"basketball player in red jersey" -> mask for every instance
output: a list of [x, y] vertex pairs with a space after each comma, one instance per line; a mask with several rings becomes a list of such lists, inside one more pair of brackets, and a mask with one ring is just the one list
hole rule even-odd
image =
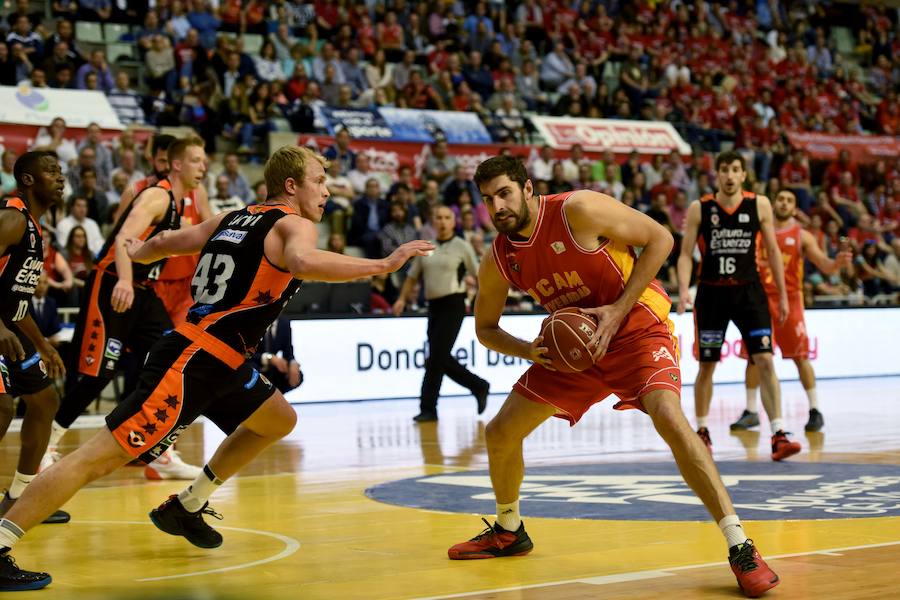
[[51, 583], [49, 574], [19, 570], [8, 554], [13, 544], [51, 510], [65, 502], [83, 486], [137, 457], [150, 462], [177, 439], [179, 433], [202, 413], [228, 434], [198, 478], [179, 495], [174, 495], [149, 514], [153, 523], [165, 533], [182, 536], [198, 547], [213, 548], [222, 545], [222, 536], [203, 521], [203, 514], [215, 514], [206, 501], [219, 486], [269, 446], [291, 432], [296, 422], [296, 413], [283, 396], [246, 358], [304, 280], [345, 281], [397, 271], [412, 256], [424, 256], [435, 247], [429, 242], [417, 240], [403, 245], [385, 259], [369, 260], [318, 250], [316, 224], [321, 219], [328, 193], [325, 181], [325, 159], [305, 148], [284, 147], [276, 151], [265, 166], [268, 202], [221, 215], [188, 229], [168, 231], [144, 241], [129, 239], [127, 254], [138, 263], [153, 263], [168, 256], [201, 253], [193, 286], [195, 301], [186, 321], [154, 344], [144, 368], [138, 388], [107, 417], [107, 427], [56, 466], [40, 474], [0, 524], [0, 563], [7, 566], [0, 576], [0, 588], [8, 590], [38, 589]]
[[[669, 254], [674, 241], [668, 231], [653, 220], [606, 195], [586, 190], [537, 197], [520, 160], [502, 156], [482, 162], [474, 176], [498, 233], [491, 254], [485, 256], [479, 272], [479, 289], [475, 309], [476, 332], [481, 343], [495, 351], [534, 362], [518, 381], [499, 412], [485, 428], [492, 484], [497, 502], [497, 522], [472, 540], [452, 546], [448, 552], [450, 559], [474, 559], [521, 555], [534, 548], [519, 514], [519, 491], [524, 475], [522, 442], [536, 427], [554, 415], [575, 424], [592, 405], [615, 393], [621, 400], [613, 408], [645, 411], [672, 451], [682, 475], [718, 523], [728, 543], [731, 567], [743, 591], [755, 596], [775, 586], [779, 581], [747, 538], [710, 455], [691, 428], [680, 407], [680, 375], [668, 296], [653, 278]], [[527, 293], [550, 312], [571, 305], [594, 317], [599, 325], [591, 342], [596, 365], [583, 372], [565, 374], [555, 371], [539, 336], [530, 343], [512, 336], [498, 325], [511, 284]], [[643, 248], [638, 259], [634, 247]]]
[[[804, 430], [812, 432], [819, 431], [824, 425], [824, 419], [817, 405], [815, 373], [809, 358], [809, 341], [804, 319], [803, 276], [804, 259], [809, 259], [823, 274], [830, 275], [851, 263], [852, 253], [848, 251], [841, 251], [834, 260], [828, 258], [818, 245], [813, 235], [801, 227], [794, 217], [797, 206], [797, 197], [791, 189], [783, 188], [776, 196], [773, 208], [776, 238], [784, 271], [789, 305], [788, 316], [784, 323], [774, 323], [774, 343], [780, 348], [783, 358], [793, 360], [797, 366], [800, 379], [809, 400], [809, 418]], [[746, 429], [760, 424], [756, 407], [756, 393], [759, 387], [759, 373], [754, 364], [748, 361], [746, 373], [747, 406], [740, 418], [730, 426], [732, 430]], [[762, 282], [768, 299], [770, 312], [774, 313], [777, 309], [778, 291], [765, 254], [760, 264]], [[742, 348], [742, 357], [747, 358]]]
[[[142, 357], [163, 333], [173, 328], [171, 320], [151, 285], [163, 267], [163, 262], [153, 265], [133, 264], [125, 251], [124, 240], [135, 237], [151, 238], [163, 231], [180, 227], [185, 195], [202, 184], [206, 166], [206, 155], [200, 137], [173, 141], [167, 149], [171, 173], [155, 185], [144, 189], [125, 210], [98, 256], [94, 269], [85, 285], [85, 304], [79, 314], [73, 342], [78, 349], [77, 364], [72, 365], [62, 404], [55, 418], [47, 456], [53, 457], [52, 450], [78, 417], [102, 391], [117, 372], [119, 361], [127, 348]], [[161, 458], [160, 463], [153, 467], [153, 473], [158, 474], [168, 467], [174, 478], [194, 478], [201, 468], [185, 464], [173, 451]]]
[[[742, 187], [746, 174], [743, 156], [730, 150], [716, 157], [718, 191], [692, 203], [688, 210], [677, 269], [679, 286], [679, 313], [683, 313], [690, 301], [688, 290], [693, 263], [692, 256], [695, 245], [699, 243], [701, 259], [694, 310], [696, 333], [694, 351], [701, 363], [694, 390], [698, 434], [712, 453], [712, 444], [707, 425], [707, 417], [712, 397], [712, 376], [719, 360], [728, 324], [732, 320], [740, 331], [750, 359], [760, 370], [763, 403], [772, 425], [771, 459], [779, 461], [800, 452], [800, 443], [789, 440], [783, 428], [779, 382], [775, 374], [772, 356], [772, 327], [766, 295], [760, 282], [757, 260], [760, 236], [769, 255], [777, 255], [778, 247], [774, 233], [772, 209], [768, 198], [744, 191]], [[782, 263], [776, 260], [771, 265], [771, 271], [778, 294], [777, 322], [784, 322], [788, 309]]]

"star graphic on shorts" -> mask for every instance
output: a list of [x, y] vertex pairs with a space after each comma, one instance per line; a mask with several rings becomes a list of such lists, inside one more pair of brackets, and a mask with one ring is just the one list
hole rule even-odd
[[94, 344], [90, 344], [88, 348], [89, 352], [93, 352], [95, 349], [96, 348]]
[[90, 337], [92, 340], [96, 340], [98, 337], [98, 333], [95, 331], [93, 331], [90, 336]]
[[153, 435], [156, 433], [157, 429], [156, 425], [148, 423], [148, 424], [142, 426], [143, 431], [145, 432], [149, 435]]
[[178, 401], [177, 396], [171, 395], [167, 397], [166, 397], [164, 401], [168, 406], [172, 408], [176, 408], [178, 404]]
[[159, 409], [155, 411], [154, 415], [159, 422], [165, 423], [168, 418], [168, 412], [164, 409]]
[[271, 294], [269, 289], [265, 291], [260, 291], [254, 299], [257, 304], [264, 304], [269, 303], [273, 300], [273, 296]]
[[96, 327], [97, 327], [101, 326], [102, 322], [98, 319], [95, 319], [93, 322], [93, 326]]

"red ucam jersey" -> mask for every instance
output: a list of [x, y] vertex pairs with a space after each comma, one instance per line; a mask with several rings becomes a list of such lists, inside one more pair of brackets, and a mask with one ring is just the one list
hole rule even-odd
[[[803, 287], [804, 267], [802, 248], [802, 229], [798, 222], [776, 231], [776, 238], [782, 262], [786, 288], [789, 297], [798, 294], [802, 294]], [[770, 268], [766, 251], [764, 247], [760, 249], [759, 261], [760, 276], [767, 295], [777, 298], [778, 292], [772, 272]]]
[[[159, 276], [159, 280], [178, 280], [192, 277], [197, 265], [197, 255], [188, 255], [186, 256], [174, 256], [169, 258]], [[185, 194], [183, 201], [183, 211], [181, 217], [181, 227], [187, 227], [201, 222], [196, 200], [196, 190], [191, 190]], [[136, 181], [133, 187], [135, 198], [144, 189], [156, 184], [156, 177], [152, 175]]]
[[[538, 212], [533, 216], [536, 224], [532, 235], [526, 240], [513, 239], [502, 233], [495, 238], [492, 248], [495, 261], [502, 276], [512, 285], [528, 294], [549, 313], [565, 307], [591, 308], [612, 304], [618, 300], [633, 270], [636, 259], [635, 251], [631, 246], [608, 239], [602, 240], [598, 248], [590, 251], [579, 246], [573, 237], [563, 210], [564, 203], [575, 191], [540, 197]], [[629, 333], [638, 331], [657, 323], [667, 322], [671, 305], [670, 298], [655, 279], [641, 296], [626, 318], [611, 345], [612, 350], [618, 340], [626, 339]]]

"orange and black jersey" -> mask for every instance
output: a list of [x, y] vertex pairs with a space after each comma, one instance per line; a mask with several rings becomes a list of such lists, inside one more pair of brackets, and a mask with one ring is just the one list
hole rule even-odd
[[[139, 193], [121, 216], [106, 241], [97, 258], [96, 269], [112, 274], [117, 275], [115, 261], [115, 240], [123, 224], [143, 193], [150, 189], [157, 187], [167, 190], [169, 197], [169, 205], [163, 217], [158, 223], [150, 225], [138, 238], [145, 241], [165, 230], [176, 230], [180, 228], [183, 202], [180, 206], [174, 195], [169, 181], [164, 179], [153, 186], [146, 188]], [[166, 260], [165, 259], [149, 264], [132, 263], [132, 278], [134, 282], [139, 282], [156, 279]]]
[[714, 193], [701, 197], [701, 218], [699, 228], [698, 243], [701, 254], [700, 276], [699, 281], [706, 284], [721, 285], [739, 285], [759, 281], [757, 258], [757, 250], [760, 233], [760, 225], [756, 194], [744, 191], [741, 202], [730, 210], [717, 203]]
[[22, 320], [26, 315], [43, 267], [43, 246], [41, 226], [30, 213], [22, 199], [15, 197], [7, 197], [0, 201], [0, 209], [16, 209], [26, 216], [26, 227], [22, 237], [17, 243], [8, 246], [0, 259], [0, 319], [6, 322]]
[[222, 220], [203, 248], [190, 286], [195, 303], [188, 313], [187, 320], [242, 354], [252, 351], [262, 338], [266, 330], [279, 315], [288, 301], [300, 288], [301, 283], [288, 272], [272, 264], [265, 255], [264, 241], [271, 228], [283, 217], [297, 214], [285, 205], [254, 205], [228, 214]]

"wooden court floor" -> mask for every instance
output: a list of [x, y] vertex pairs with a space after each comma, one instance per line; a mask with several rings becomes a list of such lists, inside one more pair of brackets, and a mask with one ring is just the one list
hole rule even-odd
[[[140, 468], [126, 467], [79, 493], [66, 507], [74, 517], [69, 525], [40, 525], [15, 549], [21, 567], [49, 571], [55, 579], [50, 588], [25, 596], [68, 599], [358, 599], [362, 600], [447, 598], [556, 600], [581, 598], [652, 599], [741, 598], [727, 564], [723, 539], [712, 522], [538, 518], [523, 513], [536, 550], [527, 557], [476, 561], [449, 561], [446, 547], [475, 535], [483, 528], [477, 515], [411, 508], [374, 501], [365, 495], [366, 488], [394, 480], [487, 469], [483, 426], [500, 405], [503, 397], [494, 395], [484, 419], [476, 417], [472, 398], [442, 398], [438, 424], [413, 425], [416, 401], [398, 401], [298, 406], [300, 421], [294, 433], [221, 489], [210, 504], [226, 518], [214, 522], [226, 538], [218, 550], [202, 550], [155, 530], [146, 513], [185, 483], [144, 481]], [[900, 517], [752, 521], [745, 518], [745, 528], [783, 580], [766, 598], [884, 599], [900, 597]], [[787, 420], [805, 447], [795, 461], [896, 466], [900, 477], [900, 378], [820, 382], [819, 395], [827, 426], [821, 435], [803, 435], [806, 408], [801, 388], [793, 382], [784, 386]], [[574, 429], [559, 420], [543, 425], [526, 444], [526, 464], [532, 466], [659, 463], [672, 460], [647, 419], [635, 411], [620, 413], [601, 403]], [[727, 424], [742, 410], [743, 390], [740, 386], [719, 386], [713, 406], [711, 429], [718, 461], [749, 461], [768, 466], [767, 433], [730, 436]], [[209, 456], [223, 436], [209, 423], [192, 426], [178, 446], [186, 459], [196, 463]], [[18, 450], [18, 433], [10, 433], [0, 448], [3, 479], [8, 483]], [[70, 451], [96, 430], [88, 428], [70, 432], [62, 450]], [[900, 505], [900, 495], [887, 495], [884, 502]]]

